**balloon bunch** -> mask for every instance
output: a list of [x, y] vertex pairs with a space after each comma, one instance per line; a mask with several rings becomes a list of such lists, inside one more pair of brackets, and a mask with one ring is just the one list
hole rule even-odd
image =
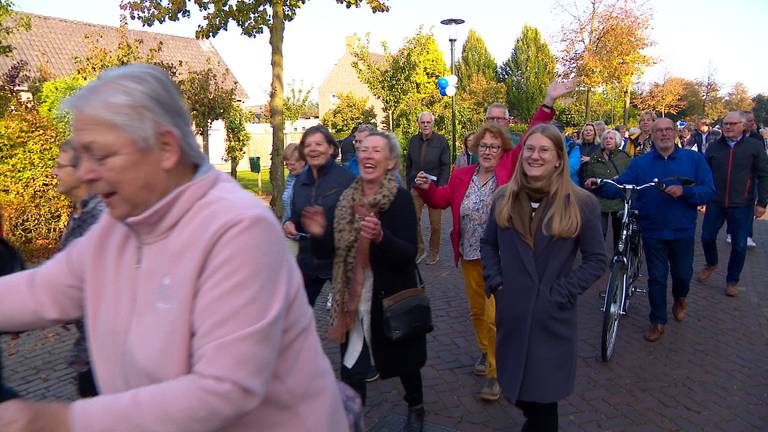
[[449, 75], [444, 77], [440, 77], [437, 81], [437, 85], [442, 96], [454, 96], [457, 90], [458, 78], [456, 75]]

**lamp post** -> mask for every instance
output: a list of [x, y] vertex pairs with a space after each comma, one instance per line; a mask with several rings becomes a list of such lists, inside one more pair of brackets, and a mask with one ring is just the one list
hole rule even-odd
[[[459, 18], [450, 18], [440, 21], [441, 24], [449, 26], [450, 30], [449, 38], [451, 53], [450, 69], [452, 76], [454, 73], [454, 60], [456, 36], [456, 31], [454, 26], [462, 24], [466, 21]], [[452, 132], [452, 153], [451, 164], [455, 163], [457, 154], [456, 149], [456, 125], [455, 102], [455, 94], [451, 96], [451, 110]]]

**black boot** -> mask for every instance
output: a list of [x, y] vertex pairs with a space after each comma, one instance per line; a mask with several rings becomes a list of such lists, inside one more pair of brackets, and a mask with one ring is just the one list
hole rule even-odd
[[408, 408], [408, 414], [406, 422], [402, 432], [423, 432], [424, 426], [425, 410], [423, 404], [418, 406]]

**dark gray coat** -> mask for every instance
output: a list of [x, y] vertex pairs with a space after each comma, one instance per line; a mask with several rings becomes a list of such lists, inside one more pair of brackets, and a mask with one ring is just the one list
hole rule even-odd
[[[496, 292], [497, 361], [498, 377], [505, 397], [512, 402], [519, 400], [547, 403], [560, 400], [572, 393], [575, 380], [577, 333], [577, 297], [594, 283], [606, 270], [607, 258], [599, 220], [600, 207], [596, 198], [579, 189], [577, 197], [582, 219], [581, 231], [574, 239], [555, 239], [539, 230], [535, 236], [535, 251], [524, 242], [515, 228], [499, 229], [494, 218], [495, 204], [492, 209], [485, 235], [481, 242], [483, 274], [488, 292]], [[581, 264], [574, 269], [573, 265], [578, 251], [581, 251]]]

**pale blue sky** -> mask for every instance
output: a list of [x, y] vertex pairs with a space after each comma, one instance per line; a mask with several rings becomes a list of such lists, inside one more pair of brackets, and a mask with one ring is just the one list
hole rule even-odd
[[[557, 49], [557, 35], [564, 18], [556, 10], [554, 0], [525, 1], [511, 0], [478, 0], [470, 2], [457, 0], [389, 0], [391, 12], [373, 15], [367, 7], [347, 10], [332, 0], [311, 0], [299, 11], [295, 20], [287, 24], [284, 44], [285, 66], [285, 83], [304, 81], [305, 88], [311, 85], [316, 89], [343, 53], [345, 35], [370, 33], [376, 48], [383, 39], [394, 49], [400, 46], [403, 39], [415, 33], [420, 26], [433, 32], [448, 63], [449, 57], [449, 31], [438, 22], [447, 17], [461, 17], [467, 22], [458, 27], [457, 57], [467, 31], [472, 27], [482, 36], [498, 63], [507, 58], [524, 23], [538, 27], [553, 49]], [[657, 45], [647, 52], [659, 58], [660, 63], [647, 71], [642, 81], [650, 82], [658, 79], [665, 73], [692, 79], [704, 78], [710, 63], [716, 70], [719, 83], [725, 90], [738, 81], [744, 82], [752, 93], [768, 93], [766, 34], [768, 26], [768, 0], [732, 0], [727, 2], [708, 0], [648, 0], [655, 12], [652, 33]], [[212, 42], [256, 104], [266, 102], [271, 77], [268, 33], [253, 39], [244, 38], [233, 25], [231, 30], [216, 37]], [[119, 23], [119, 0], [15, 0], [16, 9], [39, 14], [115, 26]], [[193, 37], [198, 13], [190, 20], [156, 26], [146, 30]], [[141, 25], [132, 21], [130, 27], [140, 29]]]

